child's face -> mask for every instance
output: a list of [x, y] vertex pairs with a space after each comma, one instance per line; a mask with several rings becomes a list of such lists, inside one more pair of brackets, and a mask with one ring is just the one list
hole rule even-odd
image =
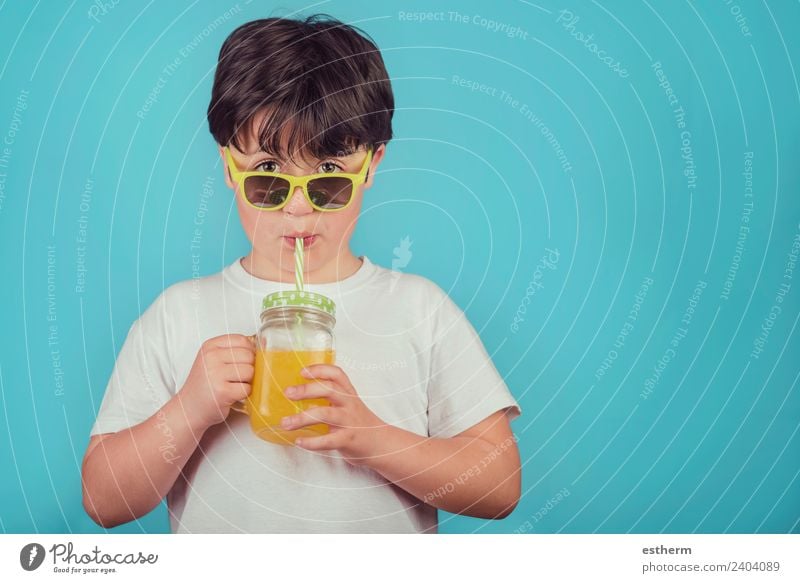
[[[360, 212], [363, 191], [371, 187], [376, 169], [382, 158], [385, 148], [382, 144], [374, 153], [370, 166], [367, 181], [355, 190], [351, 204], [342, 210], [333, 212], [321, 212], [312, 207], [299, 187], [293, 192], [288, 202], [282, 209], [275, 211], [258, 210], [245, 202], [226, 169], [225, 176], [228, 186], [235, 191], [238, 211], [243, 228], [253, 247], [253, 256], [260, 262], [269, 263], [269, 271], [280, 274], [281, 280], [294, 274], [294, 236], [312, 236], [305, 239], [305, 266], [308, 273], [324, 273], [338, 279], [332, 269], [341, 264], [340, 258], [350, 254], [349, 243]], [[362, 149], [350, 155], [319, 160], [297, 156], [295, 160], [283, 160], [261, 151], [254, 137], [248, 136], [242, 145], [245, 151], [240, 151], [231, 145], [231, 154], [239, 170], [278, 172], [297, 176], [315, 173], [358, 173], [368, 153]], [[224, 150], [220, 148], [223, 164], [225, 160]]]

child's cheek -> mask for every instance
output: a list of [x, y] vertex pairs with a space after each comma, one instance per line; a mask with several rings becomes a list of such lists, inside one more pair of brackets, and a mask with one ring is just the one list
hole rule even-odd
[[273, 254], [277, 256], [281, 250], [281, 243], [280, 236], [275, 229], [274, 220], [269, 220], [273, 217], [263, 216], [265, 214], [249, 207], [243, 208], [240, 204], [239, 209], [240, 221], [245, 234], [250, 241], [253, 247], [259, 250], [263, 254]]

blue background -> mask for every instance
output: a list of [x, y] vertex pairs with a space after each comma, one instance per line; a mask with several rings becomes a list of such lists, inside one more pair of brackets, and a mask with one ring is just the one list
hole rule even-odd
[[[441, 514], [442, 532], [776, 532], [800, 532], [800, 410], [798, 334], [800, 282], [789, 255], [800, 231], [800, 4], [793, 2], [389, 2], [117, 2], [4, 2], [0, 3], [0, 156], [0, 244], [5, 275], [0, 291], [0, 469], [0, 527], [3, 532], [98, 532], [80, 505], [80, 463], [115, 357], [130, 325], [167, 285], [193, 276], [190, 244], [196, 216], [203, 216], [200, 272], [212, 274], [249, 250], [204, 119], [218, 50], [225, 37], [242, 22], [268, 16], [323, 11], [366, 29], [382, 49], [396, 95], [395, 135], [375, 186], [368, 194], [352, 247], [381, 265], [423, 275], [439, 283], [467, 313], [525, 412], [514, 424], [524, 465], [523, 499], [510, 518], [494, 522]], [[115, 531], [167, 532], [164, 507]], [[658, 62], [678, 102], [670, 104], [654, 64]], [[745, 158], [752, 152], [752, 197], [746, 196]], [[213, 194], [203, 215], [200, 197], [208, 179]], [[143, 109], [160, 76], [164, 79], [155, 103]], [[542, 267], [548, 249], [558, 251], [558, 262]], [[679, 128], [675, 108], [685, 110], [685, 128]], [[614, 71], [599, 56], [621, 63]], [[408, 236], [410, 255], [398, 248]]]

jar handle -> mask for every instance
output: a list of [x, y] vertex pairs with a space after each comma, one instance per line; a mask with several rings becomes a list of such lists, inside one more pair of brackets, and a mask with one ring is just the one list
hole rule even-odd
[[[231, 410], [242, 413], [247, 414], [246, 405], [245, 401], [235, 401], [230, 407]], [[257, 348], [257, 339], [255, 334], [247, 337], [251, 340], [255, 351]]]

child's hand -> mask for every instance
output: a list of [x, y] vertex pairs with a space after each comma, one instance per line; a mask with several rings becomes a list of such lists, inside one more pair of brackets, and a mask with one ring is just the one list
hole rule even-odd
[[222, 422], [228, 416], [231, 406], [249, 395], [254, 372], [255, 348], [251, 337], [237, 334], [231, 334], [210, 338], [203, 343], [198, 353], [185, 384], [179, 393], [185, 411], [206, 426], [210, 426]]
[[287, 388], [284, 392], [287, 397], [293, 400], [316, 398], [324, 398], [330, 400], [331, 406], [316, 407], [295, 415], [284, 417], [281, 424], [284, 429], [296, 429], [321, 422], [329, 425], [329, 433], [318, 437], [306, 437], [294, 441], [296, 445], [309, 450], [338, 450], [345, 460], [354, 465], [364, 464], [373, 454], [376, 441], [375, 434], [382, 428], [387, 427], [385, 423], [371, 411], [361, 399], [347, 376], [341, 368], [335, 365], [319, 364], [307, 367], [302, 376], [313, 380], [309, 383]]

